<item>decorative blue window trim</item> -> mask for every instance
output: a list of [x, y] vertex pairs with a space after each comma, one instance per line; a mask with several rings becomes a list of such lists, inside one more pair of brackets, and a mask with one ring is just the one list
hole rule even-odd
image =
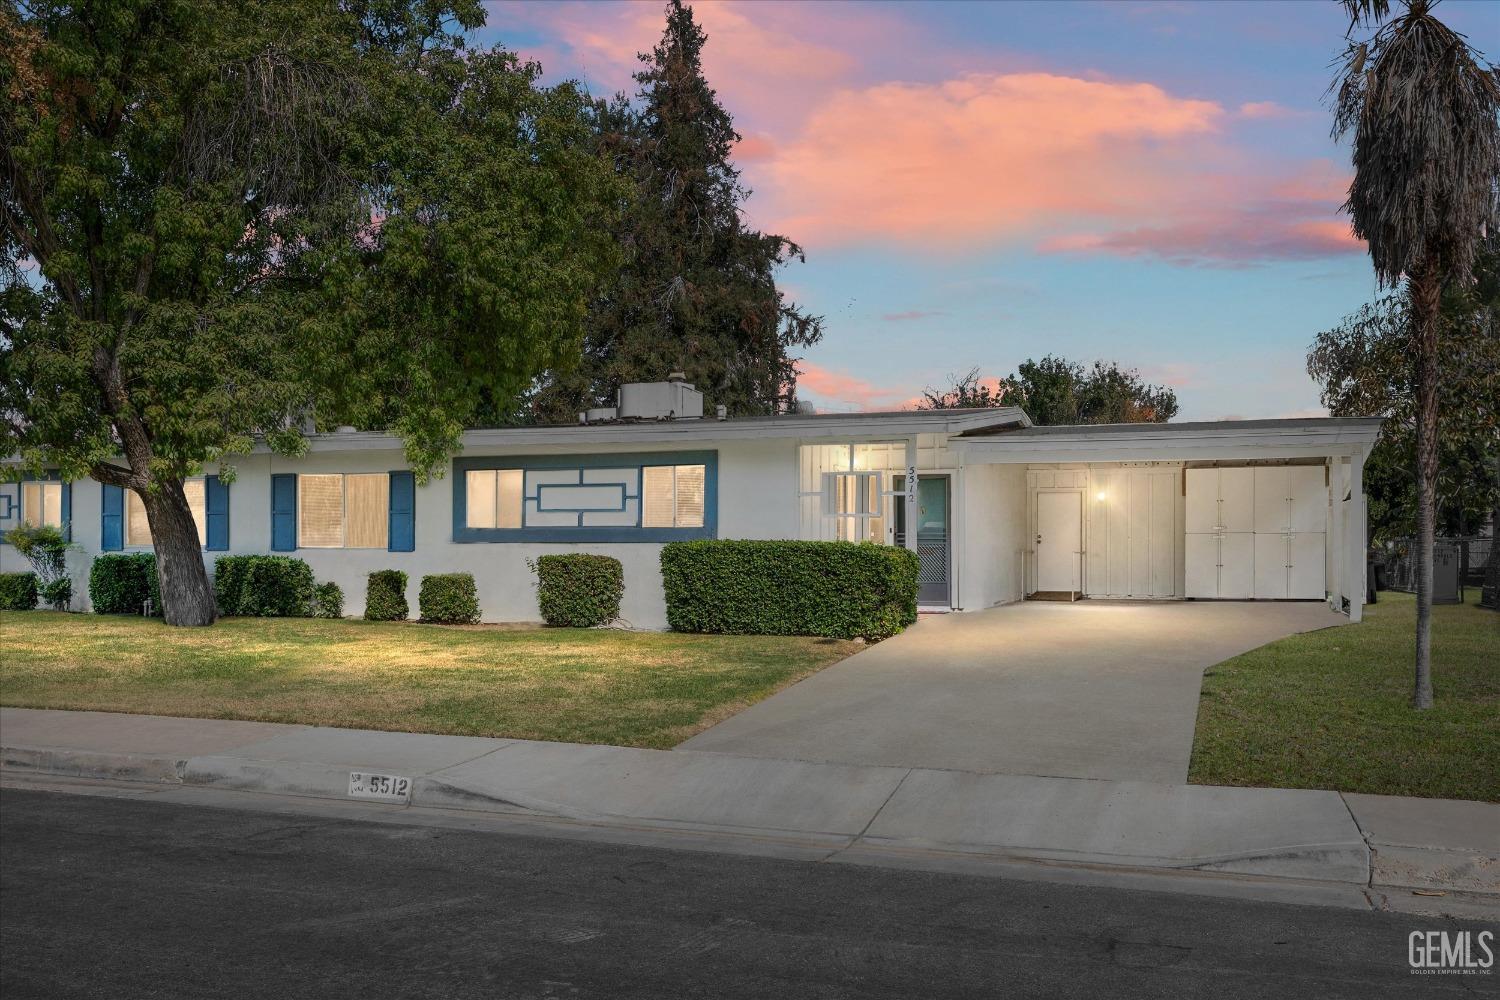
[[[635, 453], [505, 456], [468, 456], [452, 459], [453, 543], [512, 542], [559, 543], [659, 543], [671, 541], [717, 538], [717, 450]], [[529, 525], [518, 528], [471, 528], [467, 526], [467, 471], [518, 470], [524, 472], [542, 470], [579, 470], [578, 483], [539, 483], [534, 494], [523, 494], [523, 511], [527, 501], [536, 501], [539, 512], [579, 514], [579, 526], [551, 526]], [[692, 528], [644, 528], [640, 524], [621, 526], [588, 526], [581, 523], [585, 513], [620, 513], [627, 509], [628, 501], [635, 500], [640, 512], [643, 467], [674, 465], [704, 465], [704, 525]], [[542, 507], [542, 492], [553, 486], [566, 489], [597, 486], [618, 488], [621, 492], [620, 506], [611, 508]], [[585, 482], [583, 470], [628, 469], [635, 475], [633, 493], [624, 482]]]

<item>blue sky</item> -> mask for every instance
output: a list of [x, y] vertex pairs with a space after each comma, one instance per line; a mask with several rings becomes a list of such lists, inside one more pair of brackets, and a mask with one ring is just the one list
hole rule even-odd
[[[800, 393], [827, 410], [896, 406], [972, 366], [996, 376], [1049, 352], [1082, 360], [1115, 359], [1177, 389], [1184, 420], [1322, 413], [1302, 362], [1310, 340], [1378, 293], [1366, 257], [1337, 210], [1349, 175], [1347, 152], [1331, 141], [1324, 97], [1347, 22], [1334, 0], [1270, 3], [792, 3], [714, 0], [693, 5], [708, 35], [704, 69], [745, 137], [735, 156], [754, 195], [747, 206], [749, 221], [802, 243], [808, 261], [785, 269], [781, 282], [802, 306], [827, 318], [824, 342], [807, 351]], [[660, 2], [577, 2], [545, 4], [491, 3], [481, 41], [502, 44], [541, 61], [550, 79], [581, 78], [598, 94], [630, 89], [635, 55], [661, 34]], [[1438, 13], [1493, 58], [1500, 49], [1500, 4], [1445, 0]]]

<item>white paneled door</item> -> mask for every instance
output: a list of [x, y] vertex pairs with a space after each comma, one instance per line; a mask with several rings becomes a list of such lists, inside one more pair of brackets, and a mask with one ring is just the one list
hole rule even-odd
[[1081, 569], [1082, 531], [1082, 493], [1075, 491], [1044, 492], [1037, 493], [1037, 587], [1039, 591], [1074, 592], [1082, 590]]

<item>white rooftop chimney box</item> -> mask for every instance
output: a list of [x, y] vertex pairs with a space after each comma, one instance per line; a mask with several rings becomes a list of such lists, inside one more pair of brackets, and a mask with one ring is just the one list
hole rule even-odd
[[691, 384], [686, 382], [684, 373], [672, 372], [668, 381], [647, 383], [626, 383], [621, 386], [618, 399], [618, 417], [623, 420], [700, 419], [703, 415], [703, 395]]

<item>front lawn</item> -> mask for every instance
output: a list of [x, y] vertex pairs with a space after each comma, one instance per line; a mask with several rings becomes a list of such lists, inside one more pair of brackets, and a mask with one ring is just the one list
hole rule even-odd
[[1435, 605], [1433, 625], [1434, 708], [1422, 714], [1412, 710], [1415, 599], [1410, 595], [1383, 591], [1360, 624], [1288, 637], [1214, 666], [1206, 674], [1201, 695], [1189, 780], [1201, 784], [1298, 787], [1384, 794], [1500, 801], [1500, 614], [1477, 607], [1478, 591], [1470, 590], [1470, 605]]
[[209, 629], [177, 629], [143, 618], [35, 611], [0, 615], [0, 705], [107, 711], [666, 748], [861, 648], [855, 642], [801, 637], [718, 636], [528, 627], [457, 627], [303, 619], [225, 619]]

